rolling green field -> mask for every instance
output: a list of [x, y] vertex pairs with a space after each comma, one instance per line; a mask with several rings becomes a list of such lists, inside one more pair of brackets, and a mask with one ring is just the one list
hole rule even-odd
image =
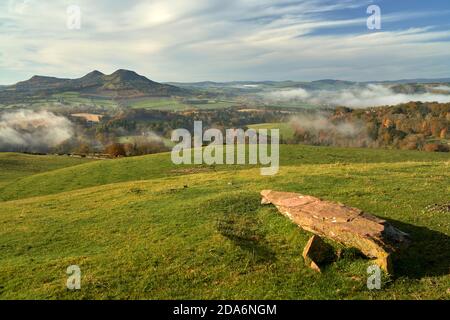
[[0, 153], [0, 187], [7, 183], [14, 182], [23, 177], [37, 174], [43, 172], [49, 171], [72, 166], [93, 161], [85, 158], [78, 158], [57, 156], [35, 155], [11, 153]]
[[170, 111], [174, 111], [196, 109], [206, 109], [210, 110], [228, 108], [237, 104], [232, 101], [218, 101], [212, 100], [207, 103], [185, 102], [179, 99], [171, 98], [138, 98], [140, 99], [135, 99], [128, 102], [128, 106], [132, 108], [141, 109], [166, 110]]
[[87, 105], [95, 107], [108, 108], [117, 108], [117, 103], [111, 99], [94, 97], [83, 96], [76, 92], [65, 92], [60, 94], [55, 94], [51, 97], [63, 103], [68, 104], [72, 106]]
[[26, 108], [38, 110], [40, 109], [57, 110], [67, 107], [86, 107], [86, 106], [103, 109], [114, 109], [118, 107], [118, 103], [111, 99], [104, 97], [84, 96], [77, 92], [64, 92], [61, 93], [50, 95], [46, 98], [36, 98], [29, 101], [28, 102], [2, 105], [0, 103], [0, 109], [15, 109]]
[[176, 99], [168, 98], [145, 98], [143, 99], [136, 99], [129, 102], [129, 107], [140, 109], [144, 109], [167, 110], [183, 110], [191, 108], [189, 105], [185, 104], [180, 101]]
[[[450, 299], [450, 213], [427, 210], [427, 205], [448, 203], [450, 191], [450, 159], [448, 154], [401, 151], [294, 146], [280, 146], [280, 173], [271, 177], [261, 176], [256, 166], [176, 166], [171, 163], [169, 153], [114, 160], [97, 161], [76, 165], [64, 162], [67, 158], [54, 158], [55, 164], [41, 170], [17, 172], [22, 166], [0, 161], [2, 171], [6, 168], [13, 173], [2, 176], [0, 211], [0, 299], [7, 299], [221, 299]], [[369, 291], [366, 286], [367, 268], [372, 263], [351, 250], [345, 250], [342, 258], [330, 264], [319, 274], [306, 267], [300, 254], [310, 235], [299, 229], [270, 206], [261, 206], [259, 192], [263, 189], [300, 192], [355, 206], [388, 220], [403, 231], [410, 233], [413, 240], [411, 247], [399, 256], [394, 264], [396, 273], [392, 276], [383, 275], [382, 290]], [[66, 267], [76, 264], [80, 266], [82, 274], [81, 291], [66, 290]], [[17, 154], [7, 154], [11, 161], [29, 163], [33, 159]]]

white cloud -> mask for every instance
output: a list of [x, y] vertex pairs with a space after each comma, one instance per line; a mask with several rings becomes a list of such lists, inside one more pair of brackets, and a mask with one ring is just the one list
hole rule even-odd
[[390, 88], [382, 85], [369, 84], [365, 87], [356, 87], [334, 91], [328, 90], [322, 90], [308, 91], [300, 88], [296, 89], [282, 90], [265, 93], [264, 97], [270, 101], [302, 101], [317, 105], [340, 106], [345, 106], [353, 108], [358, 108], [379, 106], [394, 105], [413, 101], [430, 102], [437, 102], [446, 103], [450, 102], [450, 95], [446, 94], [437, 94], [428, 92], [424, 93], [409, 94], [397, 93]]
[[[435, 77], [446, 76], [450, 52], [449, 31], [437, 31], [431, 27], [373, 33], [364, 29], [366, 17], [365, 8], [370, 1], [347, 0], [334, 3], [324, 0], [290, 0], [282, 2], [271, 0], [235, 0], [231, 1], [205, 0], [188, 1], [184, 0], [122, 1], [100, 0], [66, 0], [60, 1], [12, 0], [0, 5], [0, 68], [4, 71], [0, 75], [0, 83], [13, 82], [35, 74], [75, 77], [94, 69], [110, 72], [118, 68], [133, 69], [158, 81], [243, 80], [248, 79], [263, 80], [337, 78], [358, 80], [415, 77]], [[82, 9], [82, 30], [67, 30], [66, 25], [66, 7], [77, 3]], [[361, 18], [330, 19], [328, 15], [336, 10], [361, 8]], [[360, 34], [347, 33], [321, 34], [320, 30], [331, 30], [342, 27], [356, 27], [362, 25]], [[383, 16], [384, 21], [398, 21], [425, 13], [407, 13]]]
[[47, 111], [20, 110], [20, 111], [5, 113], [0, 117], [0, 150], [21, 150], [38, 151], [47, 150], [69, 139], [73, 136], [73, 127], [71, 122], [64, 117], [56, 115]]
[[434, 90], [438, 90], [448, 92], [450, 92], [450, 86], [444, 85], [441, 85], [437, 86], [431, 88]]

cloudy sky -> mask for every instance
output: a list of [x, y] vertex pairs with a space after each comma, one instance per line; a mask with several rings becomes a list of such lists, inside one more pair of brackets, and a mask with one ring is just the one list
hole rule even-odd
[[[9, 84], [26, 79], [36, 74], [63, 77], [79, 77], [95, 68], [108, 74], [119, 68], [131, 69], [156, 81], [307, 80], [330, 78], [350, 80], [377, 80], [450, 77], [450, 2], [446, 0], [342, 0], [338, 1], [316, 0], [91, 0], [1, 0], [0, 5], [0, 84]], [[367, 25], [367, 7], [374, 4], [381, 8], [381, 30], [368, 30]], [[81, 10], [81, 29], [69, 29], [67, 8], [76, 4]]]

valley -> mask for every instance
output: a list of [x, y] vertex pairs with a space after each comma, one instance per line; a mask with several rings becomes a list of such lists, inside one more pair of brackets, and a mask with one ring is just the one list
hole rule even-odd
[[[132, 71], [121, 69], [108, 76], [96, 70], [77, 80], [37, 76], [14, 85], [0, 88], [0, 195], [0, 299], [392, 299], [445, 299], [448, 293], [450, 226], [448, 220], [450, 125], [450, 95], [447, 82], [389, 82], [378, 84], [331, 80], [304, 82], [157, 83]], [[412, 236], [412, 248], [396, 257], [395, 274], [382, 274], [382, 290], [372, 291], [366, 288], [367, 267], [373, 262], [341, 245], [330, 242], [336, 252], [342, 252], [341, 257], [328, 265], [318, 275], [302, 262], [301, 252], [310, 235], [281, 216], [274, 208], [261, 206], [259, 192], [264, 189], [297, 192], [351, 205], [380, 217]], [[221, 162], [176, 161], [171, 153], [178, 141], [173, 139], [174, 130], [186, 128], [187, 142], [201, 141], [196, 152], [213, 148], [195, 135], [214, 128], [225, 137], [228, 129], [267, 130], [268, 139], [275, 130], [279, 130], [279, 158], [270, 144], [267, 159], [277, 160], [275, 175], [260, 175], [269, 165], [250, 164], [251, 142], [246, 140], [230, 147], [245, 151], [242, 164], [221, 164], [226, 157], [225, 148], [215, 145], [214, 160], [224, 151]], [[82, 273], [81, 290], [69, 291], [64, 287], [68, 265], [77, 265]], [[195, 124], [201, 123], [202, 129], [197, 131]]]

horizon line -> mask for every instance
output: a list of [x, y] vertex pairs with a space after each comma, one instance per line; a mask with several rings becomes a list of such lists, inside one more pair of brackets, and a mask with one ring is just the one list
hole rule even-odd
[[70, 80], [79, 79], [91, 73], [95, 72], [99, 72], [103, 75], [111, 75], [119, 71], [126, 71], [133, 72], [150, 80], [158, 82], [163, 84], [168, 83], [190, 84], [210, 82], [213, 83], [229, 83], [242, 82], [251, 83], [274, 82], [303, 82], [334, 81], [338, 81], [360, 83], [375, 83], [407, 81], [425, 81], [448, 80], [450, 83], [450, 75], [446, 77], [440, 77], [436, 78], [430, 77], [420, 77], [408, 78], [376, 80], [353, 80], [333, 78], [321, 78], [314, 80], [294, 80], [290, 79], [280, 80], [272, 80], [268, 79], [262, 80], [235, 80], [219, 81], [211, 80], [189, 81], [157, 81], [135, 71], [130, 69], [120, 68], [109, 74], [103, 72], [97, 69], [95, 69], [79, 77], [72, 78], [62, 77], [51, 75], [44, 75], [36, 74], [27, 79], [18, 81], [14, 83], [6, 84], [1, 83], [0, 86], [11, 86], [15, 85], [20, 82], [27, 81], [35, 77], [42, 77], [55, 78], [63, 80]]

